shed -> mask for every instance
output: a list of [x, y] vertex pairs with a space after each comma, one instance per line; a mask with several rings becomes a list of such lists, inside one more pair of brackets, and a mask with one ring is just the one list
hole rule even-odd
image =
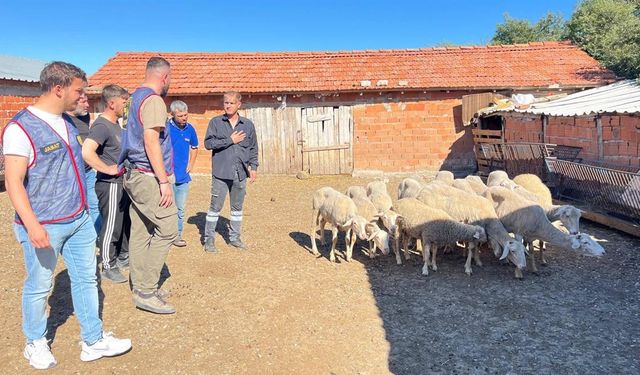
[[500, 137], [499, 143], [537, 142], [562, 146], [565, 157], [618, 168], [637, 171], [640, 167], [640, 83], [636, 80], [624, 80], [612, 84], [575, 93], [553, 100], [534, 103], [527, 108], [517, 109], [512, 106], [500, 109], [487, 109], [480, 112], [477, 131], [492, 130]]
[[[303, 170], [313, 174], [350, 174], [427, 171], [444, 169], [473, 171], [476, 167], [471, 129], [463, 126], [462, 97], [467, 94], [493, 92], [507, 96], [521, 92], [549, 93], [570, 92], [599, 86], [615, 80], [615, 76], [578, 48], [567, 42], [546, 42], [515, 45], [415, 49], [323, 52], [219, 53], [187, 53], [139, 52], [117, 53], [89, 79], [95, 98], [105, 84], [116, 83], [132, 91], [143, 81], [144, 66], [149, 57], [157, 55], [167, 58], [172, 63], [172, 81], [167, 103], [177, 98], [189, 104], [190, 120], [196, 127], [199, 136], [203, 137], [210, 117], [221, 114], [221, 95], [228, 90], [237, 90], [243, 94], [243, 114], [256, 123], [261, 152], [259, 156], [262, 174], [291, 174]], [[211, 163], [205, 157], [200, 157], [195, 172], [209, 172]], [[97, 103], [93, 111], [101, 111]]]

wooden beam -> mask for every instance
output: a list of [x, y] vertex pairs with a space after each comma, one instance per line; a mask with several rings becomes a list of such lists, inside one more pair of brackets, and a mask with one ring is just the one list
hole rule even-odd
[[307, 118], [307, 122], [310, 123], [316, 122], [327, 121], [333, 119], [333, 113], [323, 113], [325, 114], [320, 114], [308, 116]]
[[335, 150], [348, 149], [350, 148], [350, 144], [342, 144], [344, 145], [325, 146], [317, 147], [313, 147], [303, 148], [302, 151], [303, 152], [326, 151]]

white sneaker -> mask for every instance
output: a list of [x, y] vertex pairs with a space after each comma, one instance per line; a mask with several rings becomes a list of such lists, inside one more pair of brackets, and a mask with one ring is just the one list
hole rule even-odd
[[103, 357], [113, 357], [124, 353], [130, 350], [132, 346], [130, 339], [119, 339], [114, 336], [112, 332], [103, 332], [103, 338], [92, 345], [87, 345], [86, 343], [82, 342], [81, 360], [86, 362], [96, 360]]
[[42, 339], [35, 340], [31, 343], [26, 345], [23, 352], [24, 357], [29, 360], [29, 364], [33, 367], [37, 369], [47, 369], [56, 366], [57, 362], [51, 352], [46, 338], [40, 338]]

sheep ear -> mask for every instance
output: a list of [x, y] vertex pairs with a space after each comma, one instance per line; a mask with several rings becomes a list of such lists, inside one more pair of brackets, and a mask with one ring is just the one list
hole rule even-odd
[[506, 245], [503, 249], [503, 251], [501, 257], [498, 259], [503, 260], [506, 258], [507, 258], [508, 254], [509, 254], [509, 250], [507, 246]]
[[367, 241], [371, 241], [372, 240], [377, 236], [380, 231], [381, 230], [378, 230], [374, 232], [367, 238]]

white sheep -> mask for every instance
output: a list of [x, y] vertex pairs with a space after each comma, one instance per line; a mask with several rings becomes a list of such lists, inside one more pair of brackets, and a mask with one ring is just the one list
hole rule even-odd
[[[585, 234], [568, 234], [558, 229], [549, 221], [545, 212], [541, 206], [526, 199], [509, 189], [499, 186], [494, 186], [487, 189], [485, 196], [493, 202], [496, 213], [507, 230], [515, 234], [517, 238], [522, 239], [529, 243], [534, 240], [543, 240], [557, 247], [590, 256], [601, 257], [605, 252], [604, 248]], [[533, 272], [537, 272], [534, 260], [531, 264]]]
[[346, 190], [346, 195], [353, 199], [353, 198], [358, 197], [367, 197], [367, 192], [364, 186], [351, 186]]
[[387, 190], [386, 183], [383, 181], [374, 181], [367, 184], [366, 188], [367, 194], [369, 198], [373, 203], [379, 212], [385, 212], [391, 209], [392, 205], [392, 200]]
[[416, 197], [424, 185], [422, 182], [410, 177], [402, 180], [398, 186], [398, 199]]
[[413, 198], [406, 198], [398, 201], [394, 208], [398, 214], [398, 231], [402, 234], [405, 252], [407, 250], [408, 240], [412, 238], [421, 240], [424, 264], [422, 270], [422, 275], [428, 275], [431, 249], [433, 249], [432, 270], [437, 270], [436, 260], [437, 248], [440, 245], [454, 244], [459, 241], [486, 241], [487, 237], [483, 227], [465, 224], [457, 221], [441, 210], [432, 208]]
[[511, 189], [515, 188], [515, 183], [513, 183], [506, 172], [501, 170], [496, 170], [491, 172], [490, 172], [487, 179], [487, 184], [486, 182], [487, 187], [497, 186], [501, 186], [506, 187]]
[[579, 233], [579, 222], [581, 217], [582, 211], [571, 205], [554, 205], [552, 199], [552, 195], [549, 189], [536, 174], [522, 174], [514, 177], [513, 181], [518, 185], [525, 189], [529, 192], [537, 196], [537, 201], [546, 212], [549, 220], [553, 222], [557, 220], [561, 221], [570, 234], [575, 234]]
[[[359, 186], [352, 186], [347, 189], [347, 195], [350, 196], [356, 206], [358, 215], [363, 217], [367, 222], [365, 227], [366, 235], [369, 240], [369, 254], [370, 258], [374, 258], [376, 249], [379, 248], [382, 252], [385, 255], [389, 254], [389, 237], [388, 233], [380, 228], [377, 222], [384, 215], [379, 212], [371, 201], [366, 195], [366, 192], [364, 188]], [[365, 194], [361, 195], [363, 191]]]
[[435, 177], [435, 180], [438, 181], [444, 182], [446, 184], [450, 186], [452, 185], [455, 178], [453, 173], [449, 171], [443, 170], [442, 171], [438, 171]]
[[[523, 278], [522, 271], [526, 265], [525, 247], [522, 243], [512, 238], [500, 221], [494, 210], [491, 202], [485, 198], [474, 194], [469, 194], [450, 187], [444, 187], [438, 184], [434, 184], [424, 188], [416, 198], [431, 207], [441, 209], [458, 221], [481, 226], [485, 229], [491, 247], [495, 256], [502, 260], [506, 258], [515, 266], [515, 278]], [[471, 250], [469, 252], [464, 272], [471, 274]], [[481, 265], [477, 249], [474, 243], [470, 243], [471, 247], [475, 248], [474, 253], [476, 264]]]
[[465, 192], [472, 194], [476, 194], [476, 192], [472, 187], [468, 180], [464, 179], [455, 179], [452, 185], [453, 187]]
[[479, 176], [473, 175], [469, 175], [465, 177], [465, 178], [468, 182], [473, 190], [474, 190], [476, 194], [480, 195], [484, 193], [484, 192], [487, 188], [487, 186], [482, 180]]
[[[330, 187], [324, 187], [319, 189], [314, 193], [313, 200], [313, 208], [312, 225], [310, 235], [312, 246], [312, 253], [317, 256], [320, 255], [316, 245], [316, 232], [319, 226], [321, 230], [321, 243], [324, 244], [324, 227], [326, 223], [332, 224], [332, 242], [330, 256], [330, 261], [335, 262], [335, 250], [338, 231], [342, 231], [346, 232], [345, 238], [346, 246], [346, 260], [350, 261], [352, 257], [353, 247], [355, 243], [356, 236], [362, 240], [368, 239], [366, 235], [366, 227], [367, 221], [362, 217], [357, 214], [357, 208], [352, 199], [345, 195]], [[355, 236], [350, 235], [353, 232]]]

